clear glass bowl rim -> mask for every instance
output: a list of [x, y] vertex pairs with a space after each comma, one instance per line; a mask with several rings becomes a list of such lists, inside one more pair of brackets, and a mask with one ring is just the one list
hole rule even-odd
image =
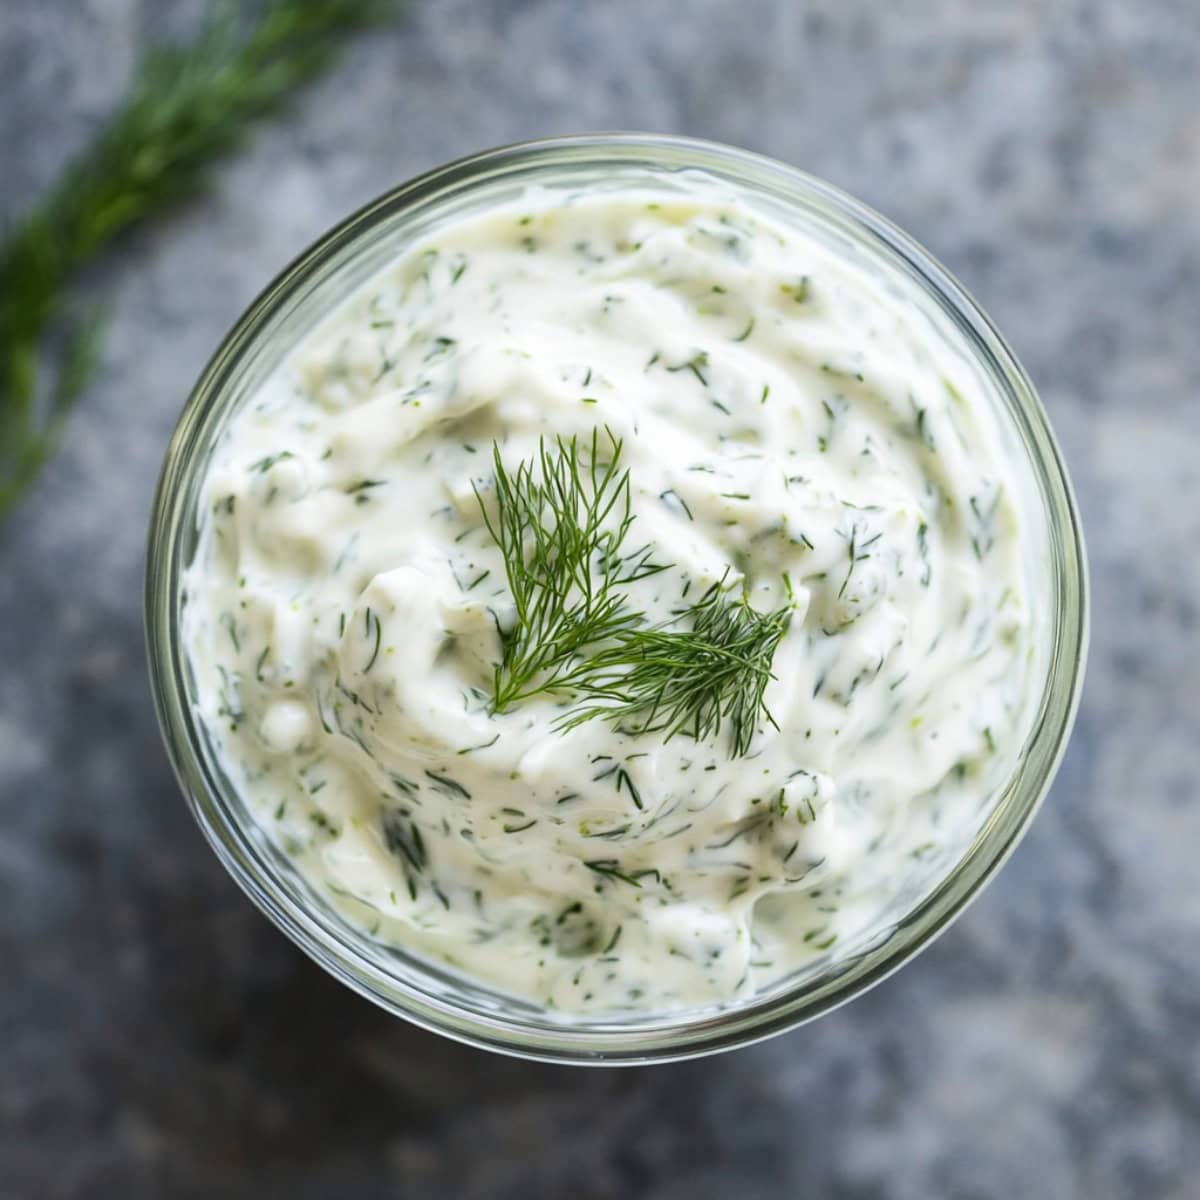
[[[752, 152], [711, 142], [651, 133], [590, 133], [542, 139], [487, 150], [436, 168], [392, 189], [323, 235], [270, 283], [237, 321], [209, 362], [188, 398], [165, 456], [152, 511], [145, 575], [145, 630], [152, 694], [170, 760], [193, 815], [222, 863], [255, 904], [307, 954], [342, 982], [397, 1016], [469, 1044], [540, 1061], [616, 1065], [672, 1061], [735, 1048], [792, 1029], [852, 999], [897, 970], [947, 928], [1004, 863], [1034, 818], [1061, 760], [1077, 710], [1086, 661], [1088, 612], [1086, 556], [1077, 508], [1061, 454], [1033, 385], [999, 332], [961, 285], [932, 256], [892, 223], [846, 193], [800, 170]], [[319, 274], [324, 276], [383, 224], [432, 199], [457, 198], [472, 187], [541, 169], [602, 166], [697, 169], [817, 210], [919, 284], [954, 320], [1004, 398], [1030, 455], [1043, 495], [1049, 527], [1056, 612], [1047, 683], [1025, 760], [1006, 796], [956, 867], [882, 943], [785, 992], [700, 1019], [660, 1019], [649, 1025], [540, 1023], [524, 1015], [482, 1014], [400, 980], [367, 959], [332, 923], [295, 901], [268, 872], [255, 845], [234, 817], [200, 750], [183, 671], [179, 621], [183, 542], [194, 515], [193, 498], [208, 447], [209, 419], [219, 409], [253, 348], [272, 331], [291, 298]]]

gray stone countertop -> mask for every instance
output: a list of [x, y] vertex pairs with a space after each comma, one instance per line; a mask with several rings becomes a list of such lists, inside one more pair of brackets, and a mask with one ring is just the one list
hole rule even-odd
[[[413, 0], [400, 26], [361, 37], [335, 72], [305, 92], [289, 117], [258, 128], [206, 194], [122, 243], [88, 281], [111, 314], [101, 375], [71, 421], [62, 451], [0, 538], [0, 1197], [417, 1197], [889, 1198], [1178, 1198], [1200, 1196], [1200, 332], [1200, 15], [1194, 0], [1012, 0], [1008, 3], [739, 0]], [[251, 908], [205, 847], [177, 792], [154, 726], [143, 661], [139, 582], [150, 497], [166, 441], [189, 387], [222, 334], [263, 284], [326, 226], [398, 180], [475, 148], [541, 134], [618, 127], [684, 132], [760, 149], [832, 180], [890, 215], [951, 266], [1004, 329], [1037, 382], [1072, 469], [1090, 539], [1095, 621], [1090, 673], [1075, 737], [1046, 807], [1003, 874], [945, 938], [873, 993], [811, 1026], [762, 1046], [690, 1065], [605, 1072], [525, 1064], [462, 1048], [389, 1018], [328, 979]], [[201, 5], [140, 0], [4, 0], [0, 7], [0, 213], [19, 213], [117, 101], [146, 38], [193, 24]]]

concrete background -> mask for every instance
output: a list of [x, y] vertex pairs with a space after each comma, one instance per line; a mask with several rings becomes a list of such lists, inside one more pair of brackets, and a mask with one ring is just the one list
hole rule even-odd
[[[1193, 0], [796, 2], [785, 0], [413, 0], [399, 26], [360, 38], [335, 72], [304, 93], [289, 117], [259, 128], [205, 194], [121, 244], [89, 281], [112, 313], [102, 372], [72, 421], [62, 452], [0, 536], [0, 1197], [488, 1197], [821, 1198], [1195, 1197], [1200, 1189], [1200, 760], [1196, 751], [1200, 679], [1200, 202], [1200, 11]], [[1046, 809], [1004, 873], [948, 936], [877, 991], [807, 1029], [732, 1056], [653, 1071], [595, 1072], [521, 1064], [457, 1047], [384, 1016], [328, 980], [249, 907], [203, 844], [175, 790], [154, 726], [142, 655], [140, 577], [147, 512], [164, 445], [190, 385], [227, 326], [275, 271], [334, 220], [410, 173], [482, 146], [547, 133], [616, 126], [687, 132], [760, 149], [831, 179], [886, 212], [944, 259], [1000, 323], [1039, 385], [1075, 477], [1090, 539], [1095, 604], [1092, 664], [1076, 736]], [[192, 27], [203, 5], [132, 0], [0, 1], [0, 214], [19, 214], [121, 97], [138, 49], [151, 37]]]

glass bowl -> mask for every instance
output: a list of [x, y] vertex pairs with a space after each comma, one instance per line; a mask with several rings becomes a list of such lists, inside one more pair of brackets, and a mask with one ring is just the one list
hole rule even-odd
[[[253, 901], [296, 943], [334, 976], [391, 1012], [464, 1042], [533, 1059], [580, 1063], [640, 1063], [672, 1060], [725, 1050], [780, 1033], [829, 1011], [884, 979], [945, 929], [1004, 862], [1028, 826], [1057, 769], [1072, 725], [1083, 676], [1088, 631], [1085, 554], [1076, 506], [1058, 448], [1030, 381], [993, 325], [957, 282], [915, 242], [869, 208], [822, 181], [758, 155], [710, 143], [650, 134], [588, 134], [490, 150], [430, 171], [388, 193], [330, 231], [272, 282], [231, 330], [196, 384], [169, 445], [151, 519], [145, 593], [146, 634], [153, 695], [170, 758], [192, 811], [220, 860]], [[228, 416], [310, 329], [418, 237], [446, 219], [511, 198], [528, 186], [595, 189], [638, 182], [667, 187], [698, 174], [740, 192], [865, 261], [940, 313], [1002, 414], [1013, 453], [1024, 457], [1042, 515], [1038, 617], [1046, 667], [1026, 744], [1016, 770], [951, 871], [850, 956], [823, 961], [730, 1006], [698, 1012], [572, 1019], [476, 983], [422, 958], [378, 943], [344, 920], [315, 892], [252, 819], [224, 774], [193, 708], [191, 681], [181, 643], [182, 574], [196, 546], [198, 490], [215, 440]]]

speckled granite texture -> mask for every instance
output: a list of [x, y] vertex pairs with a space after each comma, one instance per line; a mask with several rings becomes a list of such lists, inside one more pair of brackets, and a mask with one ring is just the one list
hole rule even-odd
[[[401, 26], [362, 38], [336, 73], [307, 92], [291, 117], [259, 130], [209, 194], [124, 243], [89, 282], [112, 306], [103, 374], [72, 422], [63, 451], [0, 539], [0, 1190], [2, 1198], [516, 1197], [789, 1198], [1178, 1198], [1200, 1195], [1200, 626], [1200, 12], [1194, 0], [1011, 0], [1007, 3], [744, 0], [414, 0]], [[762, 149], [844, 185], [907, 227], [962, 277], [1010, 337], [1041, 389], [1071, 466], [1089, 531], [1095, 604], [1092, 665], [1076, 736], [1047, 806], [1011, 864], [961, 922], [925, 955], [867, 997], [794, 1035], [723, 1058], [654, 1070], [600, 1072], [527, 1065], [457, 1047], [386, 1017], [328, 980], [248, 905], [205, 847], [174, 787], [154, 725], [141, 650], [140, 571], [150, 497], [166, 439], [191, 382], [237, 313], [279, 267], [334, 220], [401, 178], [474, 148], [539, 134], [607, 126], [682, 131]], [[120, 96], [136, 49], [152, 34], [188, 28], [201, 5], [140, 0], [4, 0], [0, 5], [0, 212], [18, 213]]]

